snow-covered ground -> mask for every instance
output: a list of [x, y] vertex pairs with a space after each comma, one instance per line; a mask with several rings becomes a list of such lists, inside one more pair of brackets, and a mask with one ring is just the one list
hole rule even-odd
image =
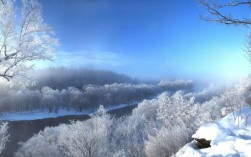
[[214, 123], [210, 123], [200, 127], [197, 131], [193, 136], [193, 138], [205, 139], [211, 141], [209, 148], [200, 149], [196, 146], [196, 142], [194, 141], [184, 146], [175, 156], [178, 157], [202, 157], [206, 156], [223, 157], [227, 156], [230, 157], [251, 157], [251, 108], [245, 107], [238, 111], [236, 111], [219, 120]]
[[[49, 113], [48, 110], [44, 111], [38, 110], [23, 112], [13, 112], [1, 113], [0, 116], [0, 122], [1, 120], [8, 121], [14, 121], [29, 120], [33, 120], [49, 118], [54, 118], [69, 115], [89, 115], [94, 113], [96, 112], [91, 110], [87, 110], [80, 112], [78, 112], [74, 110], [59, 109], [57, 113], [51, 112], [53, 113]], [[121, 108], [138, 104], [139, 103], [134, 103], [130, 104], [121, 104], [113, 106], [110, 106], [106, 107], [107, 111], [109, 111]]]

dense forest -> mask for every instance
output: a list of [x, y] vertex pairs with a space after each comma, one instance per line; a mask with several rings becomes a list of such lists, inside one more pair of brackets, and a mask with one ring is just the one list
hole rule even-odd
[[147, 83], [142, 83], [125, 75], [118, 74], [110, 71], [85, 69], [51, 68], [38, 73], [42, 73], [40, 74], [33, 78], [33, 82], [30, 86], [24, 87], [14, 87], [3, 85], [1, 86], [0, 97], [0, 106], [1, 112], [13, 111], [14, 112], [41, 110], [48, 110], [48, 112], [56, 112], [60, 109], [75, 110], [80, 112], [84, 110], [96, 110], [99, 105], [110, 106], [133, 103], [141, 101], [147, 98], [152, 98], [165, 91], [172, 93], [178, 90], [193, 91], [194, 85], [192, 81], [179, 80], [173, 81], [162, 81], [153, 84]]

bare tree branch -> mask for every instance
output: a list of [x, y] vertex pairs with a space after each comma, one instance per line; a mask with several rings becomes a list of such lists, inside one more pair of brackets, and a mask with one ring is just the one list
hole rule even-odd
[[251, 1], [229, 1], [228, 3], [222, 4], [217, 3], [217, 1], [207, 0], [200, 0], [199, 2], [208, 10], [209, 16], [201, 16], [202, 19], [206, 21], [213, 22], [215, 22], [228, 25], [242, 25], [247, 26], [251, 25], [251, 21], [250, 17], [248, 18], [244, 18], [240, 19], [233, 17], [230, 13], [226, 14], [224, 14], [222, 10], [225, 8], [232, 7], [237, 7], [241, 5], [247, 5], [249, 8], [251, 4]]
[[[227, 25], [243, 26], [250, 27], [251, 25], [251, 19], [250, 15], [248, 15], [245, 17], [241, 18], [237, 18], [232, 15], [231, 12], [226, 12], [226, 9], [230, 10], [234, 7], [247, 6], [250, 10], [251, 8], [251, 0], [229, 0], [226, 2], [225, 0], [225, 3], [215, 0], [199, 0], [199, 3], [206, 8], [209, 14], [208, 16], [201, 16], [202, 19], [209, 22], [214, 22]], [[251, 63], [251, 35], [250, 33], [247, 37], [245, 45], [246, 49], [245, 50], [250, 63]], [[224, 10], [225, 8], [225, 12]]]

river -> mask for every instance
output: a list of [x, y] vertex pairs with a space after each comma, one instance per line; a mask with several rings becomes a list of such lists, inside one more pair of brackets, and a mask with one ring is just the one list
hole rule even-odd
[[[73, 120], [85, 120], [91, 118], [87, 115], [67, 115], [69, 116], [65, 116], [54, 118], [50, 118], [35, 120], [14, 121], [9, 121], [9, 130], [8, 130], [10, 135], [9, 142], [7, 143], [5, 148], [1, 155], [3, 157], [13, 157], [15, 152], [18, 150], [19, 144], [17, 144], [21, 141], [25, 142], [26, 141], [35, 134], [37, 134], [39, 131], [44, 130], [45, 127], [50, 126], [50, 127], [57, 126], [63, 123], [68, 124]], [[109, 111], [110, 114], [115, 116], [118, 117], [129, 114], [131, 113], [133, 109], [137, 107], [137, 105], [131, 105], [122, 108], [116, 109]]]

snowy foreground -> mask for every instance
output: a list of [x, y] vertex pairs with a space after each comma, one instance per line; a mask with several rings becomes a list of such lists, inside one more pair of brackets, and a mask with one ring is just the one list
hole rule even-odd
[[[6, 113], [1, 113], [0, 116], [0, 121], [15, 121], [30, 120], [34, 120], [50, 118], [55, 118], [63, 116], [72, 115], [90, 115], [96, 112], [89, 110], [87, 110], [80, 112], [73, 110], [59, 109], [57, 113], [53, 112], [49, 113], [48, 111], [42, 111], [38, 110], [32, 111], [13, 113], [12, 112]], [[132, 105], [126, 104], [122, 104], [114, 106], [106, 107], [106, 110], [109, 111], [122, 108], [129, 106], [131, 106], [136, 104], [138, 103], [133, 103]]]
[[175, 156], [178, 157], [186, 157], [191, 156], [195, 157], [208, 156], [217, 156], [221, 157], [226, 156], [247, 157], [251, 157], [251, 108], [246, 107], [234, 112], [219, 120], [214, 123], [210, 123], [200, 127], [197, 131], [192, 137], [198, 139], [204, 139], [210, 142], [211, 147], [202, 149], [199, 149], [195, 140], [188, 144], [183, 147]]

